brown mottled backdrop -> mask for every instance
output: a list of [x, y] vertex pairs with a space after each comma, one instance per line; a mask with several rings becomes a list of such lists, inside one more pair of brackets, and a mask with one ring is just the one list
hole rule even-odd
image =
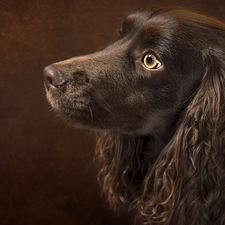
[[97, 172], [93, 162], [94, 148], [95, 142], [92, 134], [86, 131], [72, 129], [62, 122], [50, 108], [45, 99], [42, 72], [44, 67], [48, 64], [74, 56], [90, 53], [100, 50], [116, 39], [116, 31], [120, 26], [120, 19], [127, 13], [155, 6], [166, 6], [173, 5], [184, 6], [214, 15], [220, 19], [225, 20], [225, 0], [213, 0], [209, 1], [201, 0], [157, 0], [33, 0], [0, 0], [0, 225], [7, 225], [123, 225], [131, 224], [131, 215], [124, 212], [116, 216], [109, 208], [105, 198], [100, 198], [100, 191], [96, 177]]

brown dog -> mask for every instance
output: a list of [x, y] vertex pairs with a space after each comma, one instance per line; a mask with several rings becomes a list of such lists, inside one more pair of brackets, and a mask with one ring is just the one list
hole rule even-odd
[[102, 168], [99, 173], [99, 179], [112, 207], [117, 209], [124, 204], [136, 208], [140, 220], [143, 224], [216, 225], [225, 224], [225, 76], [225, 24], [212, 17], [181, 8], [159, 8], [149, 12], [132, 14], [125, 19], [117, 41], [102, 51], [89, 55], [74, 58], [54, 64], [45, 68], [44, 73], [45, 84], [48, 100], [57, 113], [75, 127], [86, 128], [98, 131], [99, 138], [98, 142], [97, 153]]

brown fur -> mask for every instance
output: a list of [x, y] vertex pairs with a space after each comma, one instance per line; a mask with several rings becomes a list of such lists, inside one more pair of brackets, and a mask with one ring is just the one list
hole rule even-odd
[[[122, 205], [126, 205], [137, 210], [139, 221], [144, 224], [183, 225], [220, 225], [225, 224], [225, 90], [225, 24], [212, 17], [181, 8], [158, 8], [149, 12], [132, 14], [125, 19], [117, 41], [102, 51], [87, 56], [77, 57], [61, 62], [53, 64], [52, 67], [59, 72], [61, 81], [54, 82], [55, 76], [51, 77], [47, 69], [45, 71], [45, 79], [48, 99], [54, 109], [71, 124], [77, 127], [92, 129], [96, 130], [98, 136], [97, 157], [101, 166], [99, 178], [103, 191], [107, 196], [110, 204], [114, 209], [119, 209]], [[157, 56], [162, 63], [162, 68], [149, 70], [143, 66], [143, 56], [149, 52]]]

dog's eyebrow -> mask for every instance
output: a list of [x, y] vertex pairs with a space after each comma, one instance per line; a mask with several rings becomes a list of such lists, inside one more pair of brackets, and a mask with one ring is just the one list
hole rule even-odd
[[142, 26], [148, 19], [146, 14], [145, 13], [141, 13], [137, 12], [138, 13], [134, 13], [127, 16], [123, 18], [122, 25], [122, 32], [127, 33], [132, 30], [135, 29], [136, 29]]
[[154, 38], [152, 37], [156, 38], [160, 38], [162, 34], [162, 28], [157, 25], [151, 24], [153, 25], [146, 26], [142, 28], [140, 32], [144, 39], [145, 38], [150, 38], [148, 37]]
[[159, 41], [163, 38], [163, 31], [161, 27], [157, 25], [153, 24], [146, 26], [141, 28], [138, 35], [138, 39], [142, 41], [139, 42], [141, 43], [143, 48], [148, 48], [150, 46], [158, 45]]

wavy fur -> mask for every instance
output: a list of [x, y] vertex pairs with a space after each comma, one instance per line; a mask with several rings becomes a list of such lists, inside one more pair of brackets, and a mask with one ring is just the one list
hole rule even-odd
[[[137, 211], [137, 217], [141, 224], [156, 225], [225, 225], [225, 24], [212, 17], [181, 8], [157, 8], [148, 12], [132, 14], [125, 19], [117, 41], [102, 51], [87, 56], [77, 57], [54, 64], [45, 69], [45, 82], [47, 93], [47, 97], [53, 108], [70, 123], [76, 127], [92, 129], [96, 131], [98, 141], [96, 153], [96, 160], [100, 165], [100, 171], [98, 177], [103, 193], [105, 193], [112, 208], [117, 211], [124, 206]], [[151, 69], [146, 68], [143, 58], [147, 53], [154, 54], [162, 63], [162, 67]]]
[[[123, 203], [131, 203], [130, 207], [136, 207], [138, 211], [138, 216], [143, 224], [159, 224], [172, 225], [176, 224], [189, 225], [220, 225], [225, 224], [225, 46], [209, 46], [208, 49], [202, 52], [204, 72], [199, 87], [195, 92], [193, 98], [181, 114], [176, 124], [176, 129], [174, 135], [165, 147], [164, 146], [159, 154], [157, 147], [155, 136], [134, 136], [124, 135], [118, 132], [105, 132], [98, 134], [98, 138], [97, 155], [101, 162], [102, 168], [99, 173], [99, 180], [111, 206], [117, 209]], [[211, 33], [215, 29], [221, 28], [221, 23], [216, 24], [212, 24], [205, 22], [204, 27], [201, 23], [201, 28]], [[223, 45], [225, 38], [225, 27], [223, 24], [222, 29], [223, 35], [221, 39]]]

